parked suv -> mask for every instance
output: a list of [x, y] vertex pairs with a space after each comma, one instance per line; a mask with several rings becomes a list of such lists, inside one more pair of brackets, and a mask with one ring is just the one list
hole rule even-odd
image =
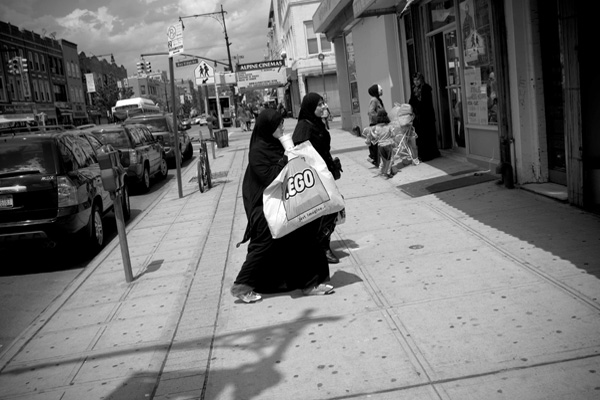
[[122, 165], [126, 168], [128, 181], [138, 185], [142, 191], [147, 192], [151, 184], [151, 178], [156, 176], [161, 179], [167, 178], [168, 169], [165, 152], [162, 146], [145, 125], [138, 124], [118, 125], [102, 125], [91, 128], [88, 131], [105, 144], [109, 144], [119, 151]]
[[[63, 132], [4, 134], [0, 134], [0, 241], [1, 245], [29, 239], [38, 239], [52, 245], [76, 234], [81, 234], [95, 253], [104, 245], [103, 216], [114, 208], [110, 195], [103, 187], [98, 159], [98, 155], [103, 144], [90, 134], [77, 130]], [[122, 197], [125, 220], [130, 218], [130, 207], [128, 189], [125, 184]], [[121, 177], [124, 181], [125, 172], [123, 168]]]
[[[171, 165], [175, 164], [175, 150], [178, 146], [175, 146], [175, 138], [173, 126], [173, 114], [144, 114], [134, 116], [127, 119], [124, 123], [125, 125], [136, 124], [144, 124], [161, 143], [164, 146], [167, 159]], [[193, 147], [188, 133], [184, 130], [183, 126], [178, 126], [179, 148], [182, 160], [189, 160], [193, 155]]]

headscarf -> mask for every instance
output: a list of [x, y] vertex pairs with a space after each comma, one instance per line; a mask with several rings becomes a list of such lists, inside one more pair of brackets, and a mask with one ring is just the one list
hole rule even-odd
[[379, 94], [380, 89], [380, 85], [376, 84], [373, 84], [368, 90], [369, 95], [370, 95], [378, 100], [382, 108], [384, 106]]
[[331, 137], [322, 119], [314, 114], [319, 102], [324, 100], [319, 94], [312, 92], [304, 96], [301, 104], [301, 108], [298, 117], [298, 122], [292, 136], [293, 141], [295, 145], [299, 144], [306, 141], [310, 141], [314, 148], [321, 156], [331, 171], [335, 168], [332, 157], [330, 153]]
[[298, 117], [298, 121], [305, 119], [310, 121], [318, 125], [325, 126], [321, 118], [315, 115], [315, 111], [317, 107], [319, 102], [323, 100], [323, 97], [317, 93], [311, 92], [304, 96], [301, 104], [301, 108]]
[[273, 134], [280, 124], [283, 119], [283, 115], [275, 110], [269, 108], [263, 110], [258, 116], [250, 140], [250, 151], [259, 138], [269, 144], [275, 144], [280, 146], [279, 140], [272, 136]]

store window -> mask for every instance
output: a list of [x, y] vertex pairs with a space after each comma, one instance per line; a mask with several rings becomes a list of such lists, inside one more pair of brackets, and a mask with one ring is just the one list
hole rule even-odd
[[140, 93], [143, 95], [147, 94], [146, 93], [146, 86], [144, 85], [140, 85]]
[[354, 48], [353, 45], [352, 32], [348, 32], [345, 36], [346, 55], [347, 59], [348, 76], [350, 88], [351, 99], [352, 113], [356, 114], [360, 113], [359, 95], [358, 90], [356, 69]]
[[312, 21], [305, 21], [305, 29], [307, 42], [308, 54], [313, 55], [318, 54], [322, 52], [331, 52], [331, 43], [326, 39], [325, 35], [321, 34], [315, 34]]
[[432, 0], [428, 5], [429, 14], [431, 31], [441, 28], [447, 25], [456, 21], [455, 10], [454, 6], [455, 2], [454, 0]]
[[459, 4], [462, 45], [464, 65], [464, 77], [467, 105], [466, 112], [467, 124], [476, 125], [498, 125], [498, 110], [497, 87], [494, 64], [495, 60], [492, 44], [491, 18], [490, 13], [489, 0], [461, 0]]
[[4, 76], [0, 75], [0, 101], [8, 101], [6, 90], [6, 86], [4, 78]]

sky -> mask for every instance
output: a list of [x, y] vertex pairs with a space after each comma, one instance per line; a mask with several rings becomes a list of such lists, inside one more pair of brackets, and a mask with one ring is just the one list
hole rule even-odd
[[[0, 5], [0, 20], [48, 37], [54, 32], [56, 39], [65, 39], [78, 45], [78, 52], [84, 52], [88, 56], [108, 55], [105, 59], [110, 63], [110, 53], [114, 55], [116, 64], [125, 67], [129, 77], [137, 72], [136, 62], [140, 61], [140, 55], [146, 53], [167, 52], [167, 28], [178, 23], [181, 16], [184, 26], [183, 36], [185, 53], [192, 54], [227, 63], [228, 59], [223, 24], [213, 16], [192, 17], [197, 15], [220, 12], [222, 4], [225, 13], [225, 25], [229, 39], [232, 62], [235, 66], [235, 56], [240, 56], [240, 63], [256, 62], [264, 58], [267, 40], [268, 18], [271, 0], [38, 0], [1, 0]], [[159, 70], [168, 71], [168, 56], [145, 57], [151, 63], [153, 71]], [[175, 79], [193, 79], [195, 65], [175, 68]], [[174, 56], [174, 62], [185, 60], [180, 56]], [[221, 65], [216, 70], [223, 71]]]

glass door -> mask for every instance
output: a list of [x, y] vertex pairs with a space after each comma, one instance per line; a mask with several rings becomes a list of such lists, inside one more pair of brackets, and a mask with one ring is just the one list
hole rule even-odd
[[448, 105], [450, 112], [452, 143], [452, 148], [465, 148], [465, 135], [463, 119], [462, 106], [461, 80], [459, 50], [456, 30], [451, 30], [443, 33], [444, 38], [446, 74], [447, 74], [447, 82], [446, 89], [448, 93], [447, 99], [449, 103]]
[[434, 53], [436, 70], [438, 101], [439, 126], [441, 133], [440, 137], [442, 148], [455, 150], [461, 152], [465, 151], [465, 133], [462, 108], [462, 93], [460, 65], [460, 56], [456, 30], [454, 28], [442, 31], [430, 36]]

